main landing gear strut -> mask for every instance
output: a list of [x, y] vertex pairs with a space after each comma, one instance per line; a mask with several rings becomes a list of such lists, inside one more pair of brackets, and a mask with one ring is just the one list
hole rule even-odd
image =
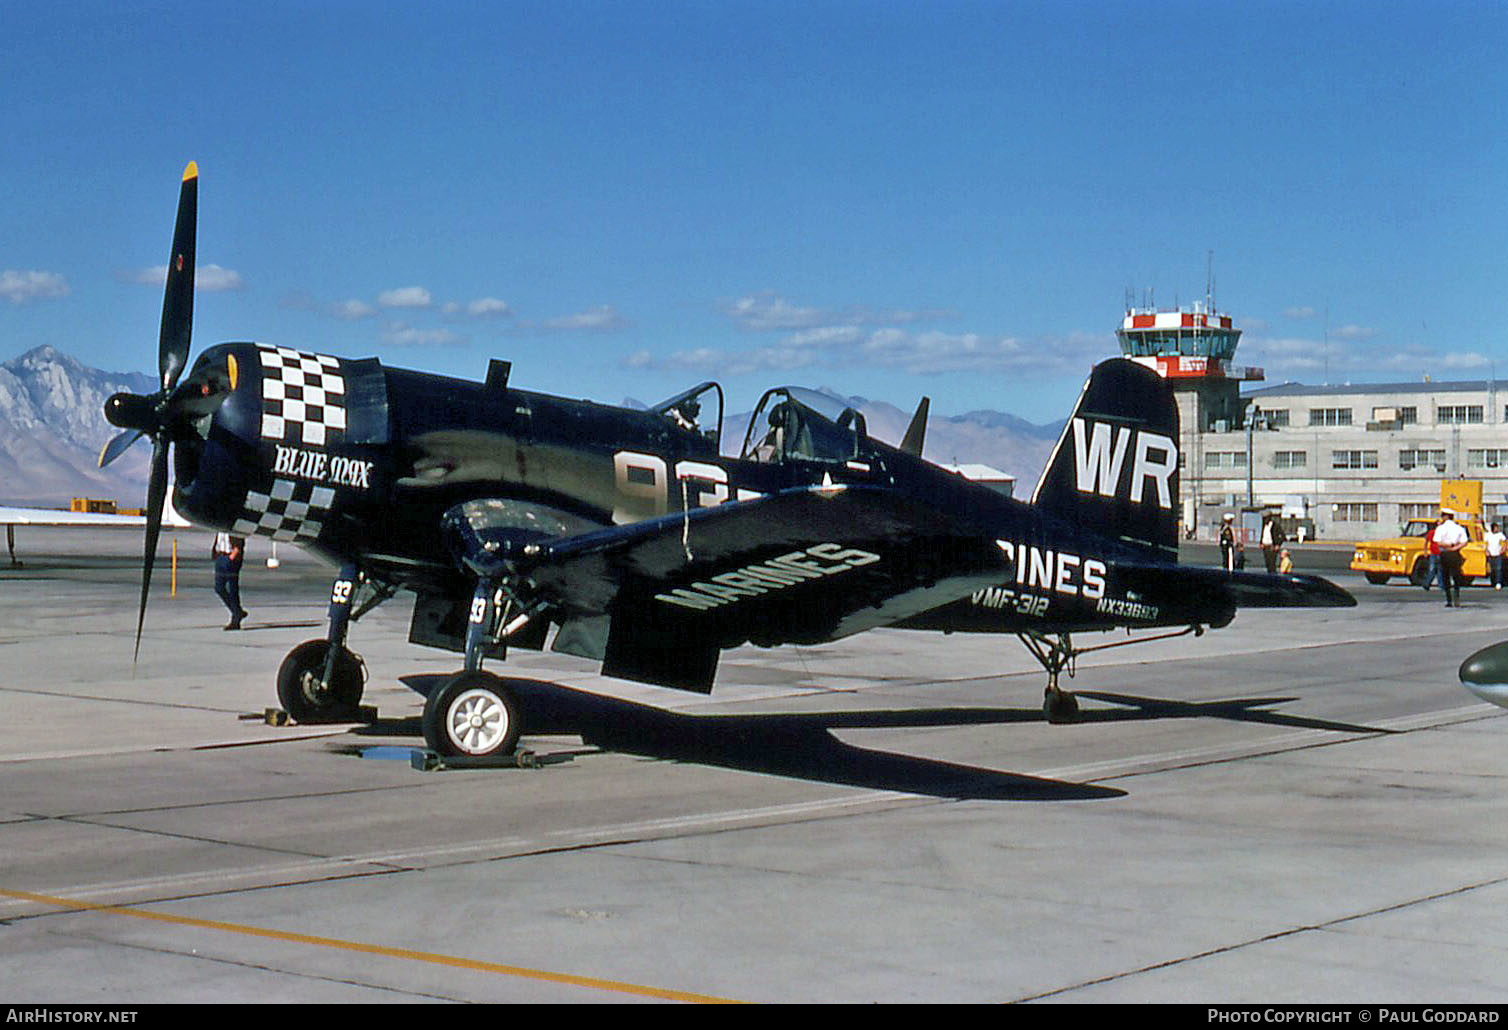
[[527, 605], [519, 596], [510, 580], [503, 578], [480, 578], [474, 593], [467, 627], [464, 669], [428, 696], [423, 715], [423, 730], [427, 745], [441, 756], [479, 758], [508, 755], [515, 751], [521, 731], [521, 708], [503, 680], [482, 669], [482, 659], [490, 646], [503, 642], [521, 630], [544, 610], [544, 604]]
[[1054, 636], [1030, 631], [1016, 634], [1048, 674], [1048, 683], [1044, 694], [1043, 711], [1045, 719], [1051, 723], [1070, 723], [1077, 720], [1079, 713], [1078, 701], [1074, 694], [1059, 687], [1059, 674], [1066, 670], [1070, 678], [1075, 675], [1077, 656], [1095, 651], [1187, 635], [1191, 633], [1197, 636], [1205, 632], [1202, 626], [1190, 626], [1182, 630], [1151, 637], [1143, 637], [1083, 648], [1075, 648], [1067, 632]]
[[341, 568], [332, 587], [326, 638], [307, 641], [296, 646], [285, 658], [278, 672], [277, 693], [281, 705], [296, 722], [307, 723], [349, 721], [357, 716], [366, 678], [365, 663], [345, 646], [349, 624], [392, 596], [395, 589], [385, 585], [374, 585], [375, 594], [353, 613], [352, 606], [357, 589], [368, 581], [353, 564]]

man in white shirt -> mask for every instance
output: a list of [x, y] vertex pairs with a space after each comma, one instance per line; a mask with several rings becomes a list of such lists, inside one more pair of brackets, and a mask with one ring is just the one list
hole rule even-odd
[[1490, 581], [1495, 591], [1502, 588], [1503, 576], [1502, 572], [1505, 544], [1508, 540], [1507, 536], [1501, 532], [1499, 523], [1493, 521], [1488, 532], [1484, 536], [1484, 540], [1489, 568]]
[[1462, 552], [1469, 539], [1466, 530], [1453, 520], [1454, 512], [1449, 509], [1441, 509], [1441, 521], [1435, 530], [1433, 539], [1440, 551], [1441, 575], [1447, 607], [1459, 607], [1459, 592], [1464, 558]]
[[239, 630], [247, 612], [241, 607], [239, 591], [239, 575], [244, 557], [246, 542], [244, 538], [226, 533], [218, 533], [215, 538], [212, 550], [215, 566], [215, 591], [230, 611], [230, 622], [223, 628], [228, 631]]

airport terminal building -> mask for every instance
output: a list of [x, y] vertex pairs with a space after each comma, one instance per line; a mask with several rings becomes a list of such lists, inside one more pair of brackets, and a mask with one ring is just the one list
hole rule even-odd
[[1313, 386], [1293, 383], [1252, 388], [1264, 379], [1262, 370], [1231, 365], [1241, 331], [1211, 306], [1197, 305], [1191, 310], [1170, 312], [1128, 310], [1117, 335], [1127, 356], [1155, 368], [1173, 384], [1181, 418], [1181, 515], [1185, 533], [1211, 540], [1225, 512], [1235, 512], [1249, 528], [1259, 521], [1256, 510], [1280, 510], [1290, 536], [1334, 540], [1354, 540], [1394, 535], [1407, 520], [1437, 512], [1442, 478], [1481, 479], [1487, 518], [1508, 516], [1508, 390], [1491, 381], [1361, 384]]

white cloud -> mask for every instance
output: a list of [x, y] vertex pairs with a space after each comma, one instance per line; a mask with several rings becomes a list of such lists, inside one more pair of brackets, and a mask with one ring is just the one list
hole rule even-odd
[[767, 292], [740, 298], [724, 306], [724, 312], [742, 328], [756, 331], [804, 329], [816, 327], [833, 320], [831, 315], [818, 309], [797, 307], [780, 297]]
[[1446, 369], [1479, 370], [1492, 367], [1494, 362], [1491, 357], [1475, 352], [1449, 352], [1442, 356], [1442, 364]]
[[1475, 351], [1438, 351], [1420, 343], [1380, 346], [1364, 333], [1340, 338], [1333, 331], [1329, 340], [1300, 337], [1245, 337], [1236, 361], [1262, 368], [1269, 383], [1295, 380], [1316, 383], [1364, 382], [1386, 379], [1414, 381], [1427, 374], [1480, 373], [1492, 365], [1492, 358]]
[[1296, 306], [1287, 308], [1282, 311], [1283, 316], [1290, 319], [1307, 319], [1315, 317], [1317, 313], [1313, 307], [1309, 306]]
[[11, 303], [18, 305], [40, 299], [53, 299], [67, 296], [70, 290], [65, 278], [59, 273], [35, 270], [24, 271], [16, 270], [4, 270], [0, 275], [0, 296]]
[[722, 305], [722, 311], [741, 329], [758, 332], [773, 331], [808, 330], [841, 325], [911, 324], [924, 321], [932, 321], [953, 316], [953, 312], [931, 309], [910, 310], [902, 309], [880, 310], [857, 306], [839, 310], [797, 306], [780, 296], [768, 291], [745, 296]]
[[1113, 336], [1107, 333], [1077, 333], [1034, 341], [972, 333], [917, 332], [891, 327], [868, 331], [847, 327], [797, 332], [770, 346], [729, 351], [706, 348], [676, 352], [660, 359], [641, 351], [633, 356], [633, 367], [707, 371], [727, 375], [790, 370], [811, 367], [841, 369], [859, 367], [894, 369], [911, 374], [961, 373], [1046, 375], [1078, 372], [1117, 352]]
[[724, 351], [712, 348], [700, 348], [693, 350], [676, 352], [664, 358], [650, 358], [647, 352], [637, 352], [623, 363], [629, 367], [694, 372], [719, 376], [788, 371], [817, 364], [816, 355], [799, 350], [768, 347], [742, 351]]
[[352, 321], [364, 319], [376, 314], [376, 308], [364, 301], [352, 298], [332, 305], [329, 311], [333, 316], [341, 320]]
[[1379, 335], [1379, 330], [1351, 324], [1331, 330], [1330, 336], [1343, 340], [1363, 341], [1372, 339]]
[[793, 334], [783, 341], [786, 346], [821, 348], [838, 345], [857, 343], [864, 339], [865, 333], [859, 326], [834, 326], [807, 330]]
[[[244, 281], [239, 273], [215, 264], [210, 264], [195, 268], [195, 292], [224, 292], [244, 289]], [[139, 269], [133, 272], [124, 273], [119, 277], [125, 282], [162, 287], [167, 283], [167, 265], [159, 265]]]
[[397, 347], [440, 347], [463, 343], [465, 339], [450, 330], [442, 328], [422, 329], [395, 322], [387, 324], [382, 333], [382, 343]]
[[[214, 264], [196, 268], [195, 281], [196, 291], [213, 292], [236, 291], [244, 288], [244, 283], [239, 273]], [[164, 268], [164, 280], [166, 274]]]
[[509, 316], [513, 313], [511, 308], [505, 301], [491, 297], [486, 297], [470, 301], [466, 306], [467, 315], [477, 318], [496, 318]]
[[390, 308], [428, 308], [433, 304], [432, 296], [428, 290], [421, 286], [411, 286], [382, 291], [377, 298], [377, 302], [380, 306]]
[[608, 331], [627, 327], [629, 323], [610, 305], [599, 305], [586, 311], [545, 321], [542, 326], [547, 329], [564, 330]]

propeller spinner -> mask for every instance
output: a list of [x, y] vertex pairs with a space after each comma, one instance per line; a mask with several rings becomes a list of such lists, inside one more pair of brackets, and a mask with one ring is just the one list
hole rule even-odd
[[153, 439], [141, 588], [134, 656], [139, 654], [145, 612], [161, 526], [168, 482], [168, 449], [175, 425], [180, 424], [184, 399], [174, 392], [187, 361], [190, 347], [194, 290], [198, 171], [195, 162], [190, 162], [184, 170], [171, 252], [168, 263], [159, 344], [160, 391], [149, 396], [120, 393], [109, 398], [103, 411], [108, 421], [124, 430], [109, 442], [100, 454], [99, 467], [107, 466], [144, 434]]

